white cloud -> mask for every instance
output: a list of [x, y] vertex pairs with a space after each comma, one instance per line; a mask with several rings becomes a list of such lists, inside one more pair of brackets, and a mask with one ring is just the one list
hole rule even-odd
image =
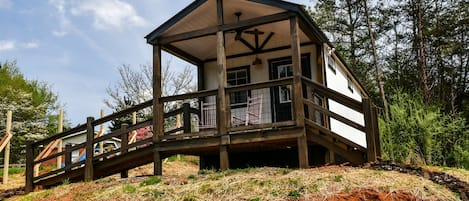
[[64, 30], [56, 30], [52, 31], [52, 33], [53, 35], [58, 37], [62, 37], [68, 34], [68, 32]]
[[148, 25], [148, 22], [140, 16], [137, 13], [133, 6], [127, 3], [123, 2], [119, 0], [83, 0], [78, 3], [71, 11], [73, 15], [79, 16], [80, 15], [89, 15], [93, 16], [94, 20], [94, 27], [101, 30], [108, 29], [116, 29], [121, 30], [125, 28], [126, 26], [131, 27], [142, 27]]
[[16, 49], [16, 42], [11, 40], [0, 40], [0, 51], [5, 51], [12, 50]]
[[62, 37], [68, 34], [68, 30], [70, 25], [70, 22], [66, 15], [65, 1], [63, 0], [49, 0], [49, 4], [53, 6], [57, 11], [57, 17], [59, 21], [59, 27], [57, 30], [53, 30], [52, 33], [53, 35], [58, 37]]
[[16, 41], [12, 40], [0, 40], [0, 51], [7, 51], [19, 49], [32, 49], [39, 48], [39, 43], [35, 41], [33, 41], [25, 43], [17, 43]]
[[22, 47], [26, 49], [34, 49], [39, 47], [39, 43], [34, 41], [33, 41], [26, 43], [22, 44]]
[[13, 5], [12, 4], [11, 0], [0, 0], [0, 8], [9, 8]]

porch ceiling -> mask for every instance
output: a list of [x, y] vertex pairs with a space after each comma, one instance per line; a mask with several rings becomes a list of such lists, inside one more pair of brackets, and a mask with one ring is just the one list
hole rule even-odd
[[[265, 33], [259, 35], [259, 47], [266, 40], [270, 33], [274, 34], [263, 48], [264, 50], [269, 49], [286, 46], [289, 46], [291, 42], [290, 33], [290, 25], [289, 21], [282, 21], [250, 28], [244, 31], [251, 31], [257, 29]], [[216, 45], [217, 37], [214, 35], [197, 38], [177, 42], [170, 44], [181, 50], [203, 61], [209, 59], [216, 58]], [[254, 52], [239, 40], [235, 40], [236, 32], [234, 31], [225, 33], [225, 47], [227, 56]], [[254, 34], [243, 33], [241, 35], [244, 40], [254, 47], [256, 46]], [[300, 33], [300, 42], [303, 43], [311, 41], [302, 30]]]
[[[160, 35], [163, 36], [167, 36], [201, 29], [216, 26], [217, 24], [217, 5], [216, 0], [208, 0], [186, 16], [181, 19]], [[241, 12], [240, 20], [245, 20], [254, 18], [278, 13], [285, 12], [286, 10], [262, 4], [245, 0], [243, 1], [224, 1], [223, 4], [224, 19], [225, 23], [236, 23], [238, 20], [235, 14], [237, 12]]]

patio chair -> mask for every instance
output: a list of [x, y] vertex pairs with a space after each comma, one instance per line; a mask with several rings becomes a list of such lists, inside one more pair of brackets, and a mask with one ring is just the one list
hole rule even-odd
[[244, 119], [237, 117], [233, 115], [232, 118], [232, 122], [233, 126], [245, 125], [246, 126], [256, 124], [260, 124], [262, 119], [262, 95], [255, 97], [248, 97], [247, 102], [247, 106]]
[[201, 102], [201, 106], [200, 123], [199, 127], [200, 129], [215, 128], [216, 126], [216, 103], [207, 103]]

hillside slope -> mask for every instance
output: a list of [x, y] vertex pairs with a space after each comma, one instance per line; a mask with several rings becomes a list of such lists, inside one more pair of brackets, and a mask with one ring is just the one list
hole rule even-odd
[[[52, 189], [39, 191], [28, 195], [15, 197], [9, 200], [335, 200], [351, 200], [361, 198], [365, 198], [373, 200], [460, 200], [459, 196], [446, 188], [421, 177], [390, 171], [372, 170], [343, 166], [331, 166], [299, 170], [276, 168], [252, 168], [220, 172], [208, 171], [198, 171], [196, 161], [184, 159], [180, 160], [164, 162], [164, 177], [134, 177], [138, 175], [149, 175], [153, 167], [149, 165], [130, 171], [130, 179], [121, 179], [117, 176], [86, 183], [65, 184]], [[467, 180], [469, 171], [457, 170], [458, 174]]]

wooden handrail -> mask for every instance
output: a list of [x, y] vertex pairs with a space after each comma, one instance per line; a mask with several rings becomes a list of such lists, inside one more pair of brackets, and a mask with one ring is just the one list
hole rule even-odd
[[312, 86], [314, 93], [316, 93], [324, 96], [350, 108], [359, 112], [363, 113], [363, 109], [362, 102], [360, 102], [336, 91], [328, 88], [308, 78], [304, 77], [302, 77], [303, 83]]
[[131, 107], [112, 114], [108, 115], [104, 117], [93, 121], [92, 125], [95, 126], [102, 124], [120, 117], [131, 114], [133, 112], [141, 110], [148, 107], [152, 106], [152, 101], [154, 100], [149, 100], [147, 101]]
[[284, 78], [276, 80], [264, 82], [259, 82], [246, 84], [234, 86], [227, 87], [226, 90], [227, 93], [239, 92], [240, 91], [252, 90], [264, 88], [268, 88], [278, 86], [287, 85], [291, 85], [293, 82], [293, 78], [291, 77], [287, 77], [289, 78]]
[[189, 99], [198, 98], [217, 95], [217, 89], [212, 89], [214, 90], [205, 90], [194, 92], [183, 94], [171, 96], [161, 97], [159, 100], [162, 102], [169, 102], [173, 101]]
[[59, 134], [55, 135], [45, 139], [34, 142], [33, 142], [32, 146], [35, 148], [39, 146], [39, 145], [43, 145], [55, 140], [60, 139], [67, 136], [78, 133], [84, 131], [86, 131], [86, 124], [83, 124], [76, 127]]
[[304, 99], [304, 103], [312, 107], [322, 113], [343, 123], [360, 131], [364, 132], [366, 131], [365, 127], [341, 115], [328, 110], [316, 104], [310, 100]]

